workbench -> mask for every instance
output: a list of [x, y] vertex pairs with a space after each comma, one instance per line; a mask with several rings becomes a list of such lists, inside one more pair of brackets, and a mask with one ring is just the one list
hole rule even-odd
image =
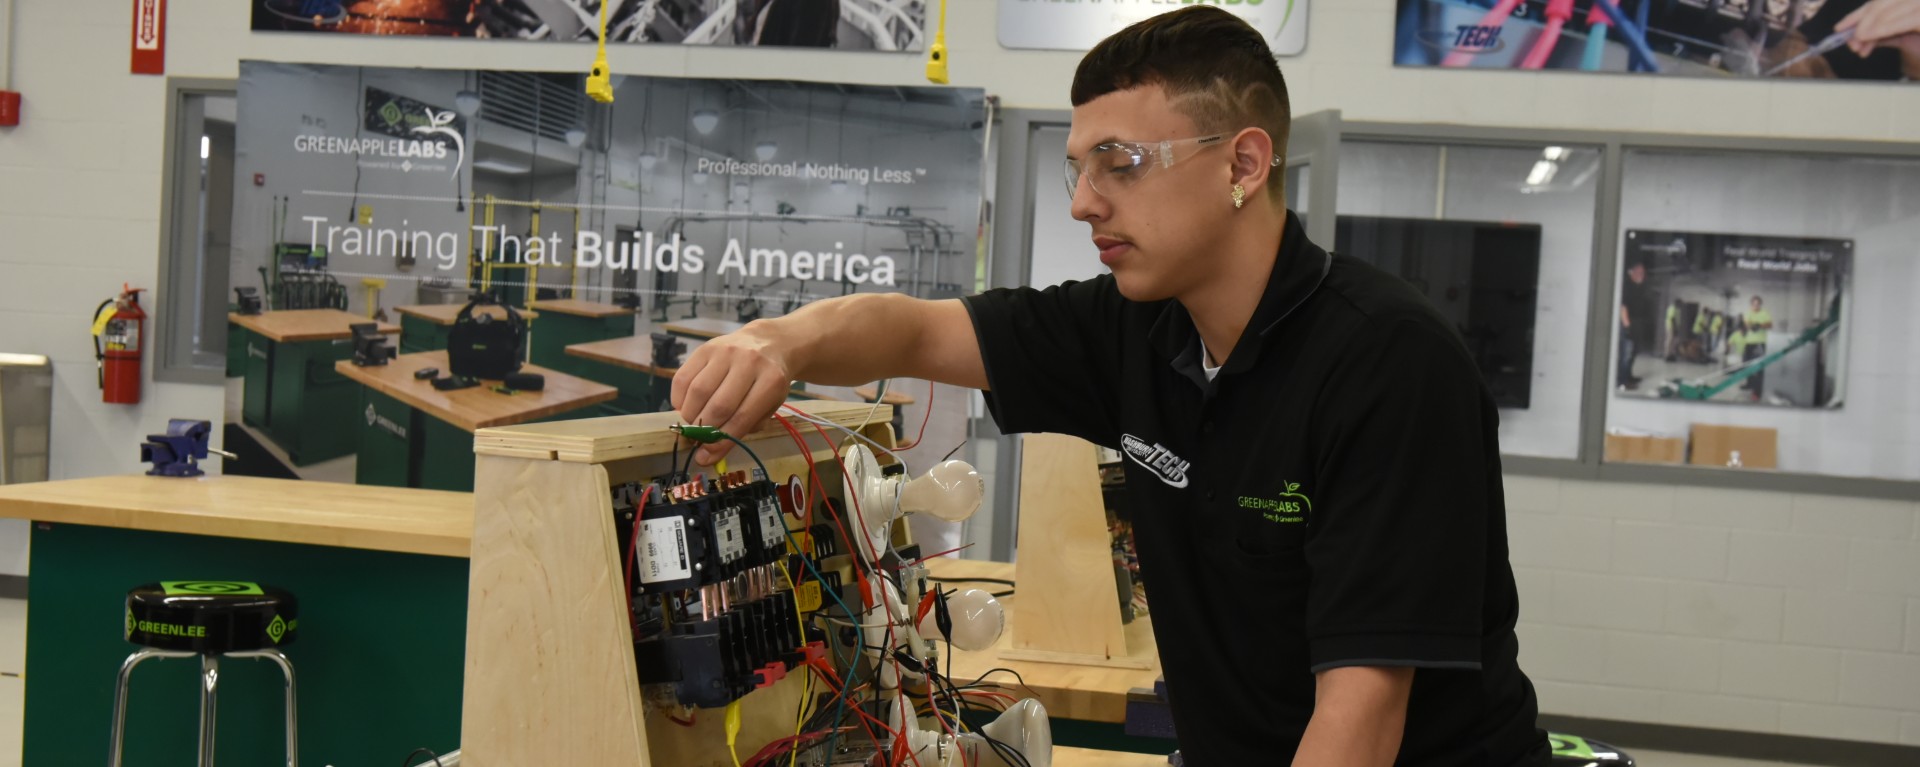
[[[401, 320], [401, 336], [399, 350], [401, 354], [425, 351], [443, 350], [448, 347], [450, 332], [465, 304], [423, 304], [394, 307]], [[476, 307], [476, 314], [483, 314], [498, 320], [506, 320], [506, 309], [498, 305], [489, 304]], [[516, 309], [516, 313], [530, 323], [539, 313], [530, 310]]]
[[[351, 325], [374, 321], [335, 308], [265, 312], [257, 315], [228, 314], [239, 341], [230, 341], [229, 355], [242, 354], [244, 362], [236, 365], [230, 358], [229, 369], [244, 375], [242, 415], [244, 423], [257, 429], [286, 452], [296, 467], [347, 455], [355, 450], [352, 432], [338, 427], [353, 412], [357, 398], [351, 384], [335, 372], [335, 362], [352, 358]], [[400, 326], [378, 322], [379, 333], [398, 333]]]
[[530, 302], [528, 306], [544, 315], [537, 332], [532, 335], [530, 361], [536, 365], [577, 375], [582, 374], [574, 359], [568, 357], [564, 348], [577, 344], [633, 336], [635, 327], [635, 310], [616, 305], [573, 299], [555, 299]]
[[690, 318], [659, 324], [660, 329], [668, 333], [693, 339], [707, 340], [741, 330], [745, 327], [745, 323], [714, 318]]
[[474, 479], [473, 431], [485, 428], [601, 415], [594, 406], [616, 398], [615, 388], [533, 365], [525, 365], [520, 372], [544, 375], [544, 390], [505, 394], [492, 389], [499, 381], [483, 381], [480, 386], [448, 391], [435, 390], [430, 381], [413, 378], [416, 370], [436, 367], [443, 377], [451, 372], [446, 351], [431, 351], [400, 355], [383, 366], [359, 367], [346, 360], [335, 364], [339, 374], [362, 385], [358, 413], [350, 414], [357, 428], [340, 430], [359, 435], [356, 480], [359, 484], [471, 491]]
[[[652, 365], [653, 343], [651, 337], [641, 336], [626, 337], [569, 345], [564, 352], [575, 359], [574, 366], [576, 373], [591, 380], [614, 385], [620, 394], [611, 404], [601, 407], [609, 415], [661, 412], [668, 409], [672, 379], [678, 368]], [[688, 344], [687, 355], [700, 345], [697, 341]]]
[[[291, 590], [300, 601], [300, 638], [285, 649], [297, 672], [301, 762], [313, 765], [389, 765], [421, 745], [443, 753], [458, 746], [473, 498], [468, 494], [234, 476], [179, 479], [135, 475], [0, 486], [0, 517], [32, 520], [28, 612], [23, 759], [15, 764], [46, 767], [103, 762], [112, 716], [115, 672], [135, 646], [124, 641], [125, 596], [130, 587], [165, 579], [230, 579], [262, 582]], [[195, 763], [198, 663], [174, 659], [144, 663], [131, 678], [124, 764], [128, 767], [164, 767]], [[284, 764], [281, 674], [271, 663], [229, 659], [220, 666], [219, 764]]]

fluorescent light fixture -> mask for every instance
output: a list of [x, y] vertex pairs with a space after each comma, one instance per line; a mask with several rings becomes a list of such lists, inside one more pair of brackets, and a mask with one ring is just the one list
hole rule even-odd
[[0, 353], [0, 365], [24, 365], [43, 366], [48, 364], [48, 359], [45, 355], [13, 353]]
[[506, 174], [525, 174], [531, 170], [530, 166], [490, 158], [476, 161], [472, 164], [474, 169]]
[[704, 171], [696, 171], [691, 174], [691, 180], [698, 185], [704, 185], [708, 182], [709, 174]]
[[778, 148], [776, 143], [770, 140], [760, 142], [755, 148], [756, 157], [763, 162], [771, 161], [776, 156]]
[[651, 171], [657, 163], [659, 159], [657, 155], [650, 151], [645, 151], [638, 156], [638, 161], [640, 166], [643, 171]]
[[585, 130], [577, 126], [567, 130], [564, 136], [566, 143], [573, 148], [580, 148], [584, 143], [587, 137]]
[[843, 193], [847, 191], [848, 187], [848, 183], [843, 179], [836, 179], [830, 182], [830, 189], [837, 193]]
[[748, 196], [750, 192], [750, 186], [744, 182], [736, 182], [733, 186], [733, 192], [735, 197], [743, 198]]
[[210, 156], [210, 137], [203, 134], [200, 144], [200, 159], [207, 160]]
[[717, 127], [719, 120], [719, 114], [712, 110], [696, 110], [692, 116], [692, 123], [695, 129], [702, 135], [711, 134]]
[[1527, 186], [1542, 186], [1550, 182], [1557, 172], [1558, 164], [1544, 159], [1536, 162], [1528, 176], [1526, 182]]
[[1556, 146], [1550, 146], [1545, 148], [1543, 154], [1545, 159], [1556, 162], [1567, 158], [1570, 154], [1570, 150], [1564, 147]]
[[470, 90], [460, 90], [454, 98], [456, 112], [465, 117], [471, 118], [478, 113], [482, 106], [482, 98], [478, 93]]

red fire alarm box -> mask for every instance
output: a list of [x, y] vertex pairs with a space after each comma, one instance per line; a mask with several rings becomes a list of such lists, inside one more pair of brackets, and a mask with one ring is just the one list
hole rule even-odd
[[0, 91], [0, 127], [13, 127], [19, 124], [21, 114], [22, 94], [18, 92], [8, 91]]

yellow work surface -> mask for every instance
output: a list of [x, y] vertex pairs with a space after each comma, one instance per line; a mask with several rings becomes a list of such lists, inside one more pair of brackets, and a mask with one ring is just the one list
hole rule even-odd
[[[465, 304], [423, 304], [394, 307], [398, 313], [415, 317], [438, 325], [452, 326]], [[489, 304], [476, 307], [475, 315], [483, 314], [499, 320], [506, 320], [506, 311], [504, 307]], [[531, 320], [539, 315], [535, 311], [515, 308], [515, 313], [525, 319]]]
[[430, 380], [414, 379], [415, 370], [438, 368], [441, 377], [451, 374], [447, 351], [437, 350], [397, 356], [384, 366], [356, 366], [346, 359], [335, 363], [336, 371], [350, 379], [469, 432], [484, 428], [520, 424], [611, 400], [618, 394], [616, 388], [532, 365], [524, 365], [520, 372], [540, 374], [545, 378], [544, 391], [519, 391], [510, 395], [492, 391], [498, 381], [484, 381], [478, 386], [444, 392], [433, 388]]
[[1052, 767], [1165, 767], [1168, 763], [1167, 756], [1148, 754], [1062, 747], [1054, 747], [1052, 754]]
[[666, 323], [659, 325], [660, 329], [673, 334], [708, 339], [738, 331], [746, 326], [742, 323], [714, 318], [692, 318]]
[[465, 493], [236, 476], [176, 478], [135, 475], [120, 475], [0, 486], [0, 517], [114, 528], [319, 545], [372, 550], [459, 557], [468, 557], [473, 528], [474, 496]]
[[[671, 378], [679, 368], [659, 367], [651, 364], [653, 353], [653, 340], [647, 336], [630, 336], [570, 345], [565, 348], [565, 354], [620, 367], [663, 378]], [[687, 344], [688, 348], [682, 360], [702, 343], [695, 341]]]
[[[1018, 672], [1037, 698], [1046, 706], [1050, 717], [1112, 723], [1124, 723], [1127, 693], [1134, 688], [1152, 689], [1161, 671], [1148, 618], [1140, 617], [1124, 628], [1129, 648], [1143, 648], [1142, 652], [1152, 659], [1152, 668], [1146, 670], [1007, 660], [1000, 655], [1011, 647], [1012, 627], [1008, 627], [994, 647], [982, 652], [953, 651], [951, 678], [960, 683], [971, 681], [993, 668], [1005, 668]], [[932, 576], [947, 578], [982, 577], [1013, 580], [1015, 567], [1009, 563], [937, 558], [927, 563]], [[957, 588], [978, 588], [992, 592], [1009, 590], [1004, 584], [949, 582], [942, 585]], [[1014, 695], [1028, 697], [1011, 674], [1000, 672], [987, 680], [1015, 688]], [[1016, 595], [1001, 599], [1011, 622], [1013, 601], [1020, 597]]]
[[550, 299], [529, 302], [528, 307], [542, 311], [592, 318], [604, 318], [633, 314], [634, 310], [611, 304], [572, 299]]
[[[257, 333], [275, 342], [296, 342], [346, 339], [351, 337], [350, 325], [374, 322], [366, 318], [336, 309], [270, 311], [256, 315], [228, 314], [230, 322]], [[378, 331], [383, 334], [394, 334], [400, 332], [400, 326], [389, 323], [378, 323]]]

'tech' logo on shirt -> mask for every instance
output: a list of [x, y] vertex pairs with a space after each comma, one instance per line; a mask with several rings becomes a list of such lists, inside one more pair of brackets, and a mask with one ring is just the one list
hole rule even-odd
[[1163, 446], [1156, 443], [1151, 445], [1130, 434], [1123, 434], [1121, 448], [1128, 458], [1157, 475], [1165, 483], [1176, 488], [1186, 488], [1189, 483], [1186, 473], [1192, 464], [1188, 461], [1181, 459]]

